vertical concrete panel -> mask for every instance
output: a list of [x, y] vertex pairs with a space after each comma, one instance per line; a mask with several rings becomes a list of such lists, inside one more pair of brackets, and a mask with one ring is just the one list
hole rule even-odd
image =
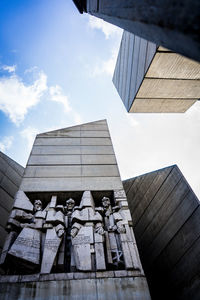
[[[27, 169], [21, 185], [21, 189], [31, 192], [38, 191], [67, 191], [71, 190], [75, 191], [92, 190], [120, 189], [122, 187], [113, 148], [106, 120], [102, 120], [77, 126], [66, 128], [44, 133], [37, 135], [28, 163], [29, 168]], [[89, 167], [94, 165], [94, 167]]]
[[5, 230], [6, 223], [13, 205], [14, 199], [15, 194], [19, 188], [19, 186], [21, 182], [24, 169], [23, 167], [18, 164], [10, 158], [1, 152], [0, 153], [0, 252], [2, 248], [7, 234]]
[[[124, 184], [125, 191], [128, 190], [128, 200], [133, 220], [137, 220], [134, 231], [140, 254], [142, 264], [148, 280], [153, 299], [167, 299], [188, 300], [190, 295], [192, 299], [198, 299], [198, 288], [200, 269], [199, 257], [200, 253], [200, 208], [199, 201], [193, 192], [177, 166], [173, 166], [156, 171], [156, 177], [150, 185], [148, 189], [145, 188], [145, 181], [151, 180], [153, 172], [126, 181]], [[138, 204], [130, 204], [138, 201], [137, 199], [141, 199]], [[161, 293], [157, 287], [160, 286]], [[167, 292], [163, 294], [163, 289]]]

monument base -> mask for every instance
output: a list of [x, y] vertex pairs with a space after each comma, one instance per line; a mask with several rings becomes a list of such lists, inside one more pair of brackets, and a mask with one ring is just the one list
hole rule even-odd
[[107, 300], [119, 300], [124, 299], [129, 300], [149, 300], [151, 299], [146, 279], [143, 275], [128, 276], [135, 272], [127, 271], [106, 271], [108, 272], [85, 273], [67, 273], [43, 275], [39, 274], [29, 275], [5, 276], [1, 276], [0, 281], [0, 290], [1, 300], [15, 299], [26, 300], [33, 300], [57, 299], [62, 300], [66, 299], [93, 300], [98, 299]]

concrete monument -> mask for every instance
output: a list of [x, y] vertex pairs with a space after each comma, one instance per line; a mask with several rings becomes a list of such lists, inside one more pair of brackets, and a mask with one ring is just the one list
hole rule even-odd
[[[20, 299], [27, 299], [27, 295], [32, 289], [29, 299], [53, 299], [59, 297], [60, 299], [77, 297], [81, 299], [109, 299], [112, 292], [112, 299], [119, 299], [119, 294], [125, 299], [150, 299], [148, 288], [140, 260], [132, 227], [132, 221], [126, 197], [120, 177], [106, 121], [105, 120], [90, 123], [41, 134], [37, 136], [26, 168], [19, 191], [16, 195], [14, 205], [7, 226], [8, 236], [3, 249], [0, 263], [5, 272], [0, 279], [0, 287], [3, 300], [21, 294]], [[77, 288], [77, 284], [84, 285], [84, 290]], [[53, 285], [52, 279], [58, 287], [52, 291]]]

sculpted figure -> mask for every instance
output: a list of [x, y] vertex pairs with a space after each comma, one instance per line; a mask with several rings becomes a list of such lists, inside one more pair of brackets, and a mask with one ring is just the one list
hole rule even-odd
[[[60, 249], [62, 253], [62, 247], [59, 249], [62, 243], [65, 231], [64, 209], [62, 205], [56, 205], [57, 203], [57, 196], [52, 196], [50, 204], [48, 207], [46, 219], [43, 228], [46, 229], [46, 234], [44, 243], [44, 247], [41, 266], [41, 273], [45, 273], [46, 274], [50, 273], [54, 265], [56, 269], [58, 263], [62, 265], [64, 268], [64, 256], [62, 262], [56, 261], [56, 257], [58, 253], [59, 255], [59, 251]], [[60, 259], [61, 261], [61, 256]]]
[[130, 225], [132, 221], [128, 207], [127, 205], [123, 206], [121, 202], [119, 206], [111, 207], [110, 199], [105, 197], [101, 200], [104, 208], [105, 229], [107, 230], [106, 235], [106, 244], [108, 261], [112, 264], [117, 267], [122, 267], [124, 264], [126, 269], [142, 269], [138, 254], [135, 240], [132, 227]]
[[108, 197], [103, 197], [102, 202], [102, 203], [104, 210], [105, 235], [106, 239], [106, 246], [107, 260], [109, 265], [111, 265], [116, 268], [122, 267], [124, 263], [123, 260], [123, 253], [121, 248], [121, 244], [118, 232], [124, 232], [125, 228], [123, 224], [123, 220], [121, 216], [117, 218], [115, 211], [117, 207], [112, 208], [110, 200]]
[[104, 231], [102, 221], [103, 221], [102, 217], [98, 211], [95, 211], [95, 206], [94, 201], [92, 195], [90, 191], [85, 191], [83, 194], [80, 205], [76, 208], [72, 214], [72, 226], [71, 230], [72, 244], [72, 251], [75, 263], [76, 269], [82, 271], [90, 271], [95, 270], [95, 265], [97, 270], [105, 270], [106, 268], [105, 261], [103, 244], [104, 238]]
[[61, 265], [64, 261], [65, 267], [65, 271], [69, 272], [71, 271], [75, 271], [75, 263], [71, 247], [71, 233], [70, 235], [71, 229], [71, 225], [72, 213], [74, 209], [75, 202], [72, 198], [68, 198], [70, 199], [66, 200], [66, 205], [64, 209], [65, 217], [65, 222], [66, 230], [62, 246], [61, 245], [61, 250], [59, 255], [58, 262]]
[[27, 269], [33, 270], [38, 268], [40, 264], [41, 238], [41, 231], [43, 227], [44, 219], [45, 221], [46, 212], [42, 210], [42, 204], [40, 200], [35, 200], [33, 210], [33, 214], [24, 212], [23, 210], [15, 209], [14, 208], [12, 212], [8, 221], [8, 228], [17, 227], [17, 231], [19, 234], [9, 250], [8, 253], [14, 262], [16, 264]]

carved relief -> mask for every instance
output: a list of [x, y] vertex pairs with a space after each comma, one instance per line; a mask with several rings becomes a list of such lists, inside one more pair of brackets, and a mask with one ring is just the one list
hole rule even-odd
[[9, 233], [1, 255], [0, 263], [9, 274], [12, 274], [12, 268], [9, 262], [13, 262], [15, 273], [19, 272], [23, 274], [34, 272], [39, 272], [43, 274], [54, 272], [96, 271], [125, 269], [129, 270], [134, 269], [142, 269], [139, 258], [132, 228], [132, 222], [124, 190], [113, 192], [113, 199], [104, 196], [97, 206], [90, 191], [85, 191], [79, 201], [70, 198], [64, 201], [58, 202], [58, 195], [52, 195], [49, 203], [47, 203], [43, 209], [41, 200], [36, 200], [32, 203], [25, 194], [21, 191], [17, 194], [15, 203], [12, 212], [8, 221], [7, 229]]

